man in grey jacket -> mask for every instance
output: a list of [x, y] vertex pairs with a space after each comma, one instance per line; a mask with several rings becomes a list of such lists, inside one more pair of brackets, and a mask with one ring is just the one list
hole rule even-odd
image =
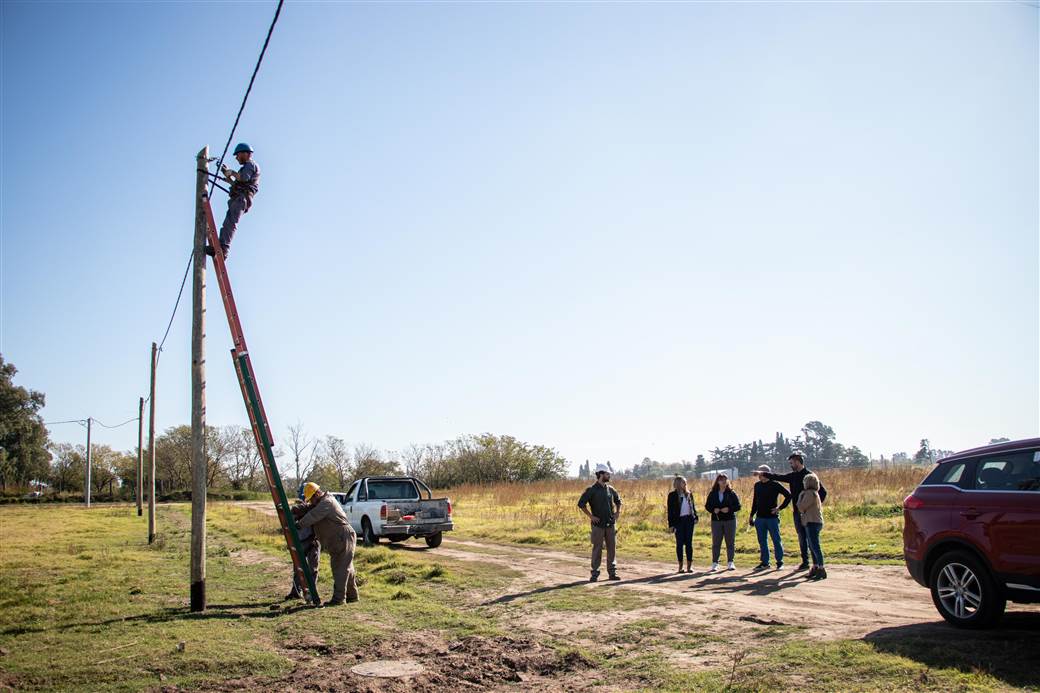
[[[227, 212], [219, 234], [222, 256], [227, 260], [230, 246], [242, 215], [248, 212], [252, 205], [253, 196], [257, 193], [260, 174], [259, 166], [253, 160], [253, 149], [247, 143], [239, 143], [234, 150], [234, 155], [241, 167], [237, 172], [230, 170], [226, 165], [222, 165], [221, 172], [223, 176], [231, 185]], [[215, 252], [212, 246], [206, 244], [205, 251], [209, 256], [214, 256]]]
[[356, 542], [356, 535], [338, 500], [331, 494], [320, 489], [317, 484], [307, 484], [304, 491], [305, 499], [312, 507], [300, 520], [297, 527], [304, 528], [312, 527], [323, 550], [329, 554], [333, 578], [333, 596], [323, 606], [338, 606], [348, 602], [355, 602], [359, 600], [353, 558]]

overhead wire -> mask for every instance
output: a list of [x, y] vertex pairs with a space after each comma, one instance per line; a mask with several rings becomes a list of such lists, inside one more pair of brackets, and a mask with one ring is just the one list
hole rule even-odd
[[119, 424], [115, 425], [108, 425], [95, 418], [92, 418], [93, 423], [95, 423], [107, 429], [114, 429], [119, 428], [128, 424], [139, 420], [139, 417], [133, 417]]
[[[255, 66], [244, 96], [225, 146], [217, 164], [217, 171], [219, 172], [223, 163], [245, 107], [271, 38], [274, 28], [278, 21], [284, 0], [279, 0], [275, 13], [269, 28], [262, 48]], [[212, 196], [213, 190], [216, 183], [214, 180], [210, 189], [210, 196]]]

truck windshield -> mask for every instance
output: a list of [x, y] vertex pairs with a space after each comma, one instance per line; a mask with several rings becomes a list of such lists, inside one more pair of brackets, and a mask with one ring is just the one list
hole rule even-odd
[[369, 500], [382, 500], [415, 499], [418, 495], [414, 484], [409, 480], [381, 480], [377, 481], [371, 480], [368, 483]]

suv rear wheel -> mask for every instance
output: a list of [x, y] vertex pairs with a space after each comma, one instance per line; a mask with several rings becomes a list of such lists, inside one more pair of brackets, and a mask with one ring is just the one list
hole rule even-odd
[[941, 556], [932, 567], [929, 583], [934, 604], [944, 619], [955, 626], [967, 628], [983, 628], [993, 625], [1003, 614], [1006, 604], [1006, 599], [1002, 591], [998, 588], [985, 565], [972, 554], [964, 551], [952, 551]]

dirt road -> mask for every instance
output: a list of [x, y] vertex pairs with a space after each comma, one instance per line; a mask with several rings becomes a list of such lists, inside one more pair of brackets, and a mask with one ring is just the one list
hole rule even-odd
[[[508, 567], [523, 574], [502, 593], [483, 595], [485, 605], [506, 604], [557, 589], [581, 588], [606, 591], [624, 589], [661, 597], [658, 602], [674, 598], [698, 606], [697, 611], [723, 611], [739, 622], [764, 625], [811, 625], [806, 634], [823, 639], [858, 638], [882, 628], [939, 621], [928, 591], [914, 582], [902, 566], [829, 565], [827, 580], [807, 583], [804, 572], [793, 571], [797, 558], [782, 569], [754, 572], [751, 565], [740, 565], [737, 570], [709, 573], [704, 565], [696, 566], [693, 574], [676, 574], [674, 564], [624, 558], [623, 545], [619, 550], [620, 582], [586, 583], [589, 572], [587, 555], [541, 547], [528, 547], [446, 538], [440, 548], [431, 550], [415, 540], [394, 546], [401, 550], [469, 562], [488, 563]], [[578, 614], [568, 614], [567, 619], [526, 619], [527, 624], [557, 633], [582, 629], [584, 619]], [[660, 603], [657, 608], [631, 610], [632, 617], [645, 616], [647, 611], [662, 610]], [[249, 503], [252, 508], [273, 514], [270, 504]]]

